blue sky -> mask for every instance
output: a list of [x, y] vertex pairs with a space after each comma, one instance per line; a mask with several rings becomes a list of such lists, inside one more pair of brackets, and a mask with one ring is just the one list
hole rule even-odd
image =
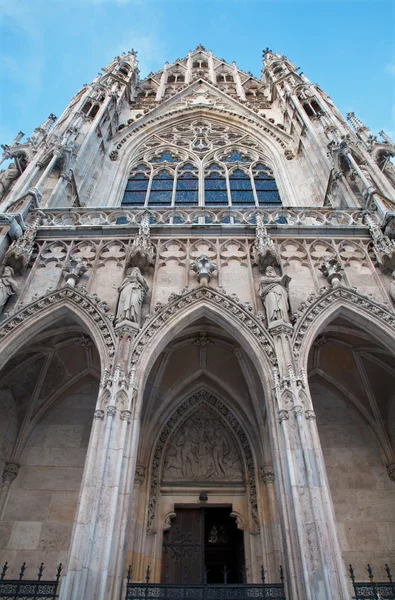
[[240, 68], [260, 77], [262, 48], [267, 47], [286, 55], [312, 80], [329, 93], [343, 114], [353, 110], [375, 133], [382, 129], [395, 136], [395, 99], [394, 94], [395, 72], [395, 2], [390, 0], [85, 0], [0, 0], [1, 68], [0, 143], [9, 143], [20, 129], [28, 135], [53, 111], [59, 117], [73, 95], [116, 55], [131, 48], [137, 49], [142, 77], [161, 68], [166, 60], [172, 62], [201, 43], [217, 56], [230, 62], [235, 60]]

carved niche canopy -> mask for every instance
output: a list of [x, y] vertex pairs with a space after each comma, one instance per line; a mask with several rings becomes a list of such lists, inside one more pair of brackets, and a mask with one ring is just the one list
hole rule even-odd
[[243, 482], [242, 464], [237, 447], [231, 435], [217, 416], [203, 405], [189, 417], [178, 429], [173, 436], [167, 449], [164, 463], [163, 482], [175, 482], [179, 481], [195, 483], [200, 482]]

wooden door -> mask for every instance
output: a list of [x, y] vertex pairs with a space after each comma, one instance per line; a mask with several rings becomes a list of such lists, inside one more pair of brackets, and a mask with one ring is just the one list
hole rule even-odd
[[170, 529], [164, 533], [162, 571], [162, 583], [166, 583], [166, 572], [167, 574], [169, 583], [178, 584], [184, 583], [186, 576], [186, 583], [200, 583], [202, 578], [203, 562], [204, 540], [204, 517], [203, 512], [199, 509], [176, 509], [176, 517], [172, 520], [172, 524]]

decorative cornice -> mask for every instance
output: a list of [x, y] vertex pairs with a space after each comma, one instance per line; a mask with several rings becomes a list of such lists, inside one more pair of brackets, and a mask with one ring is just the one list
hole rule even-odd
[[97, 326], [100, 330], [107, 349], [108, 356], [113, 357], [115, 350], [114, 341], [112, 333], [112, 325], [109, 317], [106, 313], [108, 310], [106, 303], [102, 302], [97, 295], [88, 295], [83, 288], [77, 289], [67, 286], [53, 292], [50, 292], [38, 299], [22, 307], [16, 312], [4, 320], [0, 326], [0, 339], [4, 338], [21, 326], [26, 327], [30, 319], [49, 308], [53, 308], [65, 301], [69, 302], [76, 305], [84, 311], [90, 319], [94, 321]]
[[221, 288], [214, 289], [203, 286], [194, 289], [186, 288], [178, 295], [173, 293], [169, 298], [167, 305], [159, 305], [155, 312], [147, 316], [145, 323], [138, 337], [137, 336], [132, 360], [137, 363], [143, 351], [145, 346], [151, 342], [155, 336], [154, 334], [161, 331], [167, 325], [168, 321], [179, 314], [180, 310], [187, 306], [203, 301], [220, 307], [224, 312], [229, 314], [232, 318], [236, 318], [244, 329], [248, 329], [262, 346], [271, 363], [275, 363], [275, 355], [273, 343], [267, 331], [260, 320], [253, 314], [249, 305], [243, 305], [234, 294], [230, 295]]

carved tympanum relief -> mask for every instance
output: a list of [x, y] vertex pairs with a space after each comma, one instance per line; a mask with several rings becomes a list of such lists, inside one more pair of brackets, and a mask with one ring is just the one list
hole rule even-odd
[[237, 448], [231, 436], [216, 416], [203, 407], [190, 417], [180, 428], [168, 447], [165, 458], [163, 480], [168, 481], [180, 480], [194, 482], [211, 480], [216, 481], [243, 481], [242, 466]]

